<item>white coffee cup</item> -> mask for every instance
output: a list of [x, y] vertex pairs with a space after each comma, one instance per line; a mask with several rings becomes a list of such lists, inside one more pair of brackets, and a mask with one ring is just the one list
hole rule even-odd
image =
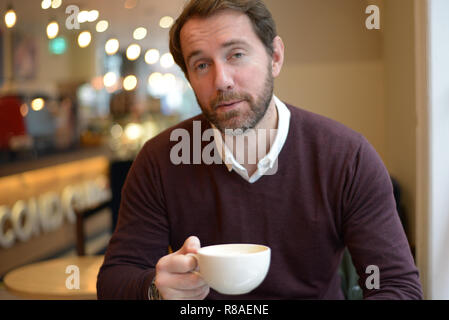
[[270, 265], [271, 253], [271, 249], [267, 246], [252, 244], [225, 244], [204, 247], [199, 249], [197, 254], [188, 254], [197, 260], [198, 266], [198, 273], [208, 284], [212, 288], [220, 293], [228, 295], [236, 295], [248, 293], [259, 286], [266, 277]]

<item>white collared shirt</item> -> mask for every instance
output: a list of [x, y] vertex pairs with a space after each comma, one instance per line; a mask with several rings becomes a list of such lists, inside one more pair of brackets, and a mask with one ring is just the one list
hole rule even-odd
[[285, 143], [289, 130], [290, 120], [291, 114], [286, 105], [275, 96], [273, 96], [278, 113], [278, 123], [276, 136], [268, 154], [263, 157], [257, 164], [257, 169], [250, 178], [247, 171], [234, 157], [232, 153], [223, 141], [222, 135], [218, 129], [212, 124], [211, 124], [214, 131], [214, 140], [221, 159], [223, 160], [229, 171], [235, 170], [239, 175], [250, 183], [254, 183], [261, 177], [266, 174], [274, 174], [277, 170], [277, 159]]

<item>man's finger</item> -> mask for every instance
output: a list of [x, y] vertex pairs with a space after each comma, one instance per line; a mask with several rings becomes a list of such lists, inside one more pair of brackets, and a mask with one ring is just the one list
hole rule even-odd
[[207, 285], [191, 290], [178, 290], [170, 288], [168, 288], [163, 296], [165, 300], [200, 300], [204, 299], [209, 293], [210, 289]]
[[177, 290], [193, 290], [207, 285], [207, 283], [198, 275], [194, 273], [180, 274], [176, 274], [160, 273], [157, 277], [155, 282], [156, 286], [161, 286]]
[[197, 265], [195, 258], [187, 255], [175, 253], [160, 259], [156, 266], [156, 272], [178, 273], [182, 274], [183, 273], [187, 273], [192, 271], [196, 269]]

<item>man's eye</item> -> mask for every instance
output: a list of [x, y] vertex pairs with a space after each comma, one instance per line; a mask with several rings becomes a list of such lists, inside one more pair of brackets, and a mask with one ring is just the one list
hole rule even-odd
[[236, 53], [232, 56], [235, 58], [239, 58], [243, 57], [243, 53]]
[[205, 70], [207, 67], [207, 63], [200, 63], [202, 64], [198, 64], [196, 67], [197, 70]]

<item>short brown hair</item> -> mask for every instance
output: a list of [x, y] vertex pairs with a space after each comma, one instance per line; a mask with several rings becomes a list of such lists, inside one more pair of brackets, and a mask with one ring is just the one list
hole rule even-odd
[[270, 56], [273, 54], [273, 40], [277, 35], [276, 26], [271, 14], [265, 5], [261, 0], [191, 0], [185, 7], [182, 13], [175, 22], [170, 31], [170, 51], [175, 61], [187, 76], [187, 67], [185, 63], [181, 48], [180, 37], [181, 30], [187, 21], [193, 17], [209, 17], [220, 11], [228, 9], [244, 13], [248, 16], [252, 23], [253, 28], [256, 34], [262, 42]]

